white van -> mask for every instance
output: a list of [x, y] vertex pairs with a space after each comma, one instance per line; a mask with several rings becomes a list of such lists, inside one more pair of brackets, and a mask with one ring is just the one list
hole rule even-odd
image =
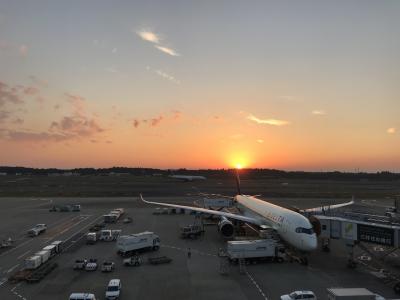
[[88, 293], [72, 293], [70, 296], [69, 300], [96, 300], [96, 298], [94, 294]]
[[111, 279], [108, 285], [106, 290], [105, 297], [108, 300], [114, 300], [119, 298], [120, 297], [121, 289], [121, 283], [120, 279]]

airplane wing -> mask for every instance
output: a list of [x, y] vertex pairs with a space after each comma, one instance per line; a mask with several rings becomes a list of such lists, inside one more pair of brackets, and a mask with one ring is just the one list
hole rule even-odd
[[178, 208], [209, 214], [223, 216], [227, 218], [234, 219], [241, 221], [246, 222], [257, 225], [264, 225], [264, 224], [260, 222], [261, 221], [254, 218], [253, 218], [240, 215], [226, 212], [222, 211], [218, 211], [197, 207], [179, 205], [166, 203], [162, 203], [149, 201], [144, 200], [144, 199], [140, 193], [140, 198], [144, 203], [162, 206], [170, 207], [174, 208]]
[[325, 210], [331, 210], [347, 206], [354, 204], [354, 200], [352, 200], [352, 201], [344, 203], [332, 205], [328, 205], [319, 207], [306, 209], [302, 210], [300, 210], [300, 212], [315, 213], [321, 213]]

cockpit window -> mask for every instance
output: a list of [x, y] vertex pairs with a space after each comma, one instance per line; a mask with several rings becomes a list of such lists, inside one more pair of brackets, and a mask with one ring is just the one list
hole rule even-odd
[[295, 231], [297, 232], [295, 233], [301, 233], [310, 234], [310, 235], [314, 233], [314, 232], [313, 228], [309, 228], [297, 227]]

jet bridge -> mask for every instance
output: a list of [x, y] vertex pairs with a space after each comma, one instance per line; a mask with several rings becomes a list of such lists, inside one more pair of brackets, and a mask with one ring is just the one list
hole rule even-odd
[[316, 218], [320, 221], [321, 227], [321, 232], [320, 237], [328, 239], [342, 239], [348, 242], [353, 243], [357, 241], [362, 242], [374, 243], [386, 246], [398, 248], [400, 243], [400, 225], [391, 223], [387, 224], [363, 221], [357, 219], [347, 218], [337, 216], [315, 215]]

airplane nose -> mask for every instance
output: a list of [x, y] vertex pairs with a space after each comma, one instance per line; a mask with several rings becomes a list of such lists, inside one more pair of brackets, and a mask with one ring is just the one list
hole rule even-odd
[[315, 251], [313, 250], [317, 249], [317, 238], [315, 234], [307, 238], [303, 239], [301, 239], [301, 248], [305, 251], [309, 252], [310, 251]]

